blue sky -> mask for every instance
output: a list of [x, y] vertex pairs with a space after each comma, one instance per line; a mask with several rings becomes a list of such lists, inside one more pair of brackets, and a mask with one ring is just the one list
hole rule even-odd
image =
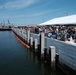
[[56, 17], [61, 17], [63, 16], [76, 14], [76, 0], [0, 0], [0, 22], [5, 21], [6, 23], [9, 18], [10, 22], [16, 25], [22, 25], [35, 24], [39, 24], [43, 22], [47, 21]]

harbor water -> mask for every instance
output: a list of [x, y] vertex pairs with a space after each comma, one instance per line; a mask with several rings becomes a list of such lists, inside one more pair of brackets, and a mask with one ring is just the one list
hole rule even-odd
[[17, 40], [12, 31], [0, 31], [0, 75], [66, 75], [59, 69], [58, 69], [54, 71], [51, 70], [47, 64], [42, 63], [34, 56], [33, 52], [32, 52], [26, 48]]

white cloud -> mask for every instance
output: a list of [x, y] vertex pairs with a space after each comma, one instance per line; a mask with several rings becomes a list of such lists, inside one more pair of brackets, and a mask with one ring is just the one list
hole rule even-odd
[[15, 0], [11, 1], [11, 0], [7, 2], [1, 6], [0, 5], [0, 9], [3, 8], [11, 9], [12, 8], [16, 9], [17, 8], [23, 8], [28, 6], [36, 2], [38, 0]]

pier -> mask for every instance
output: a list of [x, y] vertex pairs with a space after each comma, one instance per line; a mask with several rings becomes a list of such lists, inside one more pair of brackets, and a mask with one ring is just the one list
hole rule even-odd
[[75, 57], [76, 53], [76, 49], [75, 51], [76, 47], [76, 46], [70, 45], [62, 41], [57, 40], [55, 39], [51, 39], [44, 36], [44, 33], [37, 34], [31, 33], [30, 33], [28, 29], [27, 31], [21, 28], [20, 29], [18, 28], [13, 28], [13, 32], [18, 36], [29, 46], [30, 50], [31, 50], [35, 53], [38, 53], [38, 57], [43, 61], [46, 63], [46, 62], [50, 63], [50, 66], [54, 69], [56, 69], [56, 66], [59, 66], [62, 70], [68, 74], [75, 74], [76, 70], [76, 55]]
[[[21, 75], [21, 74], [23, 72], [23, 74], [22, 75], [24, 75], [24, 74], [29, 75], [30, 75], [30, 73], [35, 75], [36, 73], [30, 70], [29, 69], [29, 73], [28, 71], [27, 74], [26, 73], [26, 69], [28, 68], [25, 68], [25, 72], [23, 68], [22, 69], [22, 70], [19, 68], [20, 70], [21, 73], [20, 74], [18, 72], [19, 71], [17, 67], [19, 67], [19, 64], [20, 66], [21, 64], [21, 68], [23, 65], [29, 65], [31, 63], [27, 64], [29, 63], [25, 63], [25, 64], [23, 63], [27, 61], [23, 61], [26, 59], [23, 59], [26, 53], [28, 57], [27, 60], [28, 58], [27, 62], [31, 61], [29, 59], [29, 57], [33, 59], [31, 60], [34, 60], [36, 64], [38, 64], [42, 66], [42, 65], [46, 64], [48, 67], [48, 69], [43, 72], [47, 72], [46, 73], [45, 75], [48, 75], [46, 74], [50, 75], [50, 72], [51, 74], [54, 70], [56, 74], [56, 72], [58, 69], [59, 68], [61, 72], [62, 70], [61, 74], [63, 75], [67, 74], [68, 75], [75, 75], [76, 71], [76, 66], [74, 65], [76, 65], [75, 61], [76, 57], [75, 54], [76, 56], [76, 46], [73, 46], [65, 43], [61, 41], [59, 41], [55, 39], [51, 39], [44, 36], [44, 33], [36, 34], [32, 33], [28, 30], [26, 30], [23, 28], [16, 28], [14, 27], [9, 30], [13, 30], [12, 31], [8, 31], [8, 28], [6, 33], [6, 31], [4, 28], [5, 32], [1, 31], [0, 30], [0, 34], [3, 34], [0, 36], [5, 36], [3, 35], [7, 34], [5, 37], [7, 38], [6, 41], [4, 40], [5, 41], [1, 41], [6, 44], [7, 42], [7, 45], [6, 46], [2, 44], [1, 47], [0, 51], [1, 49], [1, 51], [7, 49], [8, 51], [6, 52], [8, 55], [9, 50], [8, 47], [11, 46], [10, 49], [10, 51], [12, 47], [12, 51], [15, 50], [16, 50], [16, 55], [14, 56], [13, 58], [13, 53], [11, 57], [10, 56], [9, 54], [7, 57], [7, 58], [9, 61], [12, 59], [13, 59], [12, 61], [8, 63], [7, 61], [7, 65], [6, 68], [4, 68], [1, 70], [1, 67], [0, 69], [2, 72], [0, 73], [3, 73], [4, 72], [7, 74], [5, 75], [9, 74], [8, 75], [12, 74], [11, 75], [13, 74], [16, 75], [16, 73], [19, 74], [17, 75]], [[6, 73], [5, 70], [8, 71], [10, 69], [10, 71], [12, 70], [12, 66], [14, 71], [14, 69], [18, 71], [16, 72], [12, 73], [13, 72], [7, 72]], [[19, 51], [21, 51], [22, 55], [23, 53], [22, 57], [21, 54], [18, 56], [17, 53], [19, 53]], [[6, 62], [6, 61], [3, 57], [4, 61], [3, 59], [0, 64], [2, 64], [2, 62]], [[10, 67], [10, 66], [9, 63], [12, 64], [12, 63], [13, 62], [14, 64]], [[41, 75], [41, 73], [40, 71], [39, 73], [37, 69], [38, 74], [39, 75]], [[14, 68], [13, 65], [16, 65], [16, 68]], [[45, 71], [49, 70], [50, 67], [50, 71], [48, 72]], [[15, 62], [14, 62], [13, 61], [14, 59], [14, 58], [16, 59], [15, 61]], [[18, 58], [16, 57], [20, 57], [20, 60], [19, 58], [17, 59], [16, 58]], [[36, 71], [35, 68], [32, 70]], [[3, 56], [0, 53], [1, 57]], [[9, 38], [8, 40], [8, 36], [9, 34]], [[0, 39], [2, 38], [4, 37], [0, 37]], [[24, 50], [23, 51], [23, 52], [21, 50], [20, 49]], [[7, 70], [6, 70], [7, 66], [8, 68]], [[43, 68], [45, 69], [47, 68], [44, 68], [44, 65]], [[16, 62], [16, 60], [17, 60], [18, 62]], [[20, 43], [17, 42], [19, 41]], [[16, 45], [14, 44], [17, 43]], [[23, 64], [22, 66], [21, 63]], [[35, 64], [31, 64], [33, 65]], [[30, 66], [28, 67], [30, 68]], [[32, 68], [34, 66], [31, 67]], [[34, 67], [36, 67], [35, 65]], [[21, 45], [23, 46], [20, 46]]]

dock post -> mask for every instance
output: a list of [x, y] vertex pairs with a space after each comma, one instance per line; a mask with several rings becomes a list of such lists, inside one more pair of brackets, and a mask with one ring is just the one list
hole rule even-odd
[[55, 47], [54, 46], [50, 46], [49, 49], [50, 54], [49, 52], [49, 59], [50, 57], [49, 61], [50, 60], [51, 67], [55, 69], [56, 65], [55, 59], [56, 53]]
[[47, 48], [45, 46], [44, 53], [44, 60], [46, 64], [47, 61]]
[[20, 30], [22, 36], [22, 27]]
[[41, 57], [42, 58], [43, 58], [44, 52], [45, 40], [44, 34], [43, 31], [40, 35], [40, 47], [41, 53], [40, 51], [41, 55], [40, 53]]
[[27, 35], [25, 33], [25, 43], [27, 43]]
[[33, 52], [35, 52], [36, 54], [37, 50], [37, 39], [34, 39], [33, 42]]
[[33, 52], [35, 52], [35, 41], [33, 39]]
[[37, 44], [37, 39], [33, 40], [35, 41], [35, 51], [37, 54], [37, 46], [38, 42]]
[[30, 35], [30, 31], [28, 29], [27, 34], [27, 43], [29, 44]]
[[27, 37], [25, 33], [25, 42], [27, 39]]
[[33, 37], [30, 37], [30, 46], [32, 50], [33, 44]]
[[59, 55], [60, 54], [56, 53], [55, 62], [56, 67], [57, 67], [59, 60]]
[[25, 39], [24, 30], [22, 30], [22, 39], [24, 40]]
[[23, 36], [23, 30], [21, 30], [21, 39]]
[[41, 55], [41, 53], [40, 44], [36, 45], [38, 46], [37, 50], [38, 54], [38, 59], [40, 59]]

